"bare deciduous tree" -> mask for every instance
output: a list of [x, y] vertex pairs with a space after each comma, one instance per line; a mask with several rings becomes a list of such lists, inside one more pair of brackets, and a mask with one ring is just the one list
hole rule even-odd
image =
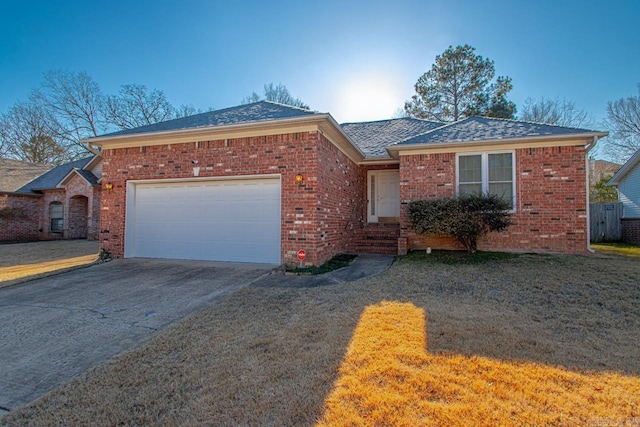
[[[311, 108], [303, 102], [300, 98], [293, 97], [286, 86], [280, 83], [276, 85], [273, 83], [264, 84], [264, 98], [265, 100], [305, 109]], [[252, 94], [242, 99], [241, 103], [246, 104], [260, 101], [262, 99], [255, 91]]]
[[43, 106], [32, 99], [28, 102], [20, 102], [11, 107], [8, 112], [0, 116], [0, 138], [5, 155], [12, 158], [37, 163], [58, 164], [71, 160], [77, 155], [79, 150], [69, 150], [62, 142], [62, 130], [56, 121]]
[[156, 89], [148, 93], [146, 86], [137, 84], [122, 85], [118, 95], [108, 96], [104, 103], [104, 108], [103, 112], [106, 122], [115, 126], [120, 129], [129, 129], [156, 123], [175, 118], [176, 116], [176, 111], [166, 97], [163, 91]]
[[604, 124], [611, 134], [607, 139], [605, 145], [605, 152], [614, 159], [623, 162], [630, 157], [638, 150], [640, 150], [640, 82], [638, 85], [638, 96], [632, 96], [625, 98], [621, 98], [615, 101], [608, 103], [607, 110], [607, 118]]
[[[41, 88], [33, 92], [28, 102], [18, 103], [3, 116], [3, 135], [0, 141], [0, 155], [9, 155], [18, 159], [51, 163], [59, 162], [58, 157], [67, 160], [75, 158], [88, 150], [97, 154], [98, 148], [81, 144], [81, 140], [97, 136], [109, 130], [133, 128], [202, 112], [191, 105], [183, 105], [177, 109], [172, 106], [163, 92], [158, 89], [148, 92], [146, 86], [135, 84], [123, 85], [118, 94], [105, 97], [97, 83], [86, 72], [71, 72], [60, 70], [46, 72]], [[20, 149], [19, 137], [24, 141], [24, 149]], [[61, 148], [67, 153], [63, 155], [56, 154]]]
[[101, 109], [104, 97], [99, 86], [90, 75], [84, 72], [69, 72], [61, 70], [54, 70], [46, 73], [44, 77], [43, 90], [37, 93], [43, 103], [57, 118], [67, 131], [68, 138], [77, 142], [81, 139], [100, 135], [107, 128]]
[[543, 97], [536, 99], [529, 97], [523, 103], [520, 118], [522, 120], [538, 123], [577, 128], [588, 128], [593, 126], [594, 121], [585, 110], [578, 109], [573, 101], [564, 99], [560, 100], [559, 98], [553, 99]]

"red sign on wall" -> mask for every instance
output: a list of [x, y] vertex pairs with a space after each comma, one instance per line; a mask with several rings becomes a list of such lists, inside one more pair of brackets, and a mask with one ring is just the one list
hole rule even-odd
[[300, 261], [304, 260], [306, 257], [306, 252], [302, 249], [301, 249], [297, 252], [297, 256]]

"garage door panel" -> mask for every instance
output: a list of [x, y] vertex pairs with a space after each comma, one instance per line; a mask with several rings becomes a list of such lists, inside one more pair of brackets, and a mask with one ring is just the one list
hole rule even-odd
[[280, 263], [280, 181], [278, 178], [183, 182], [179, 183], [136, 183], [133, 200], [128, 200], [127, 208], [131, 212], [128, 218], [126, 256], [131, 257], [145, 257]]

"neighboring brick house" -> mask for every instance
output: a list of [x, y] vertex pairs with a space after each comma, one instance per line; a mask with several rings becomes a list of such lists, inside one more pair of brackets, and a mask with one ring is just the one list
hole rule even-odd
[[297, 250], [306, 250], [306, 264], [318, 265], [340, 252], [365, 251], [401, 254], [417, 248], [458, 248], [451, 238], [416, 236], [408, 224], [407, 203], [412, 200], [454, 196], [460, 192], [485, 191], [498, 192], [514, 202], [514, 224], [504, 233], [492, 233], [480, 241], [480, 249], [491, 250], [584, 253], [588, 250], [587, 153], [605, 133], [507, 120], [473, 117], [449, 125], [408, 118], [338, 125], [331, 115], [263, 101], [109, 134], [85, 141], [102, 148], [103, 166], [100, 240], [102, 248], [119, 257], [149, 257], [262, 262], [278, 264], [297, 262]]
[[96, 240], [98, 236], [101, 188], [99, 183], [102, 161], [100, 156], [93, 156], [59, 166], [45, 172], [13, 191], [0, 191], [0, 242], [29, 241], [65, 239], [83, 239]]
[[622, 228], [622, 240], [629, 243], [640, 244], [640, 149], [613, 175], [608, 185], [618, 186], [618, 193], [619, 201], [623, 203]]

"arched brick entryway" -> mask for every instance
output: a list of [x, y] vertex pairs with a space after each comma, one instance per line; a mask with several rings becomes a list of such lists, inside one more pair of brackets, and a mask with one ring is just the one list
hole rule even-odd
[[70, 239], [86, 239], [88, 232], [88, 198], [84, 196], [74, 196], [69, 199], [69, 205], [68, 234], [66, 237]]

